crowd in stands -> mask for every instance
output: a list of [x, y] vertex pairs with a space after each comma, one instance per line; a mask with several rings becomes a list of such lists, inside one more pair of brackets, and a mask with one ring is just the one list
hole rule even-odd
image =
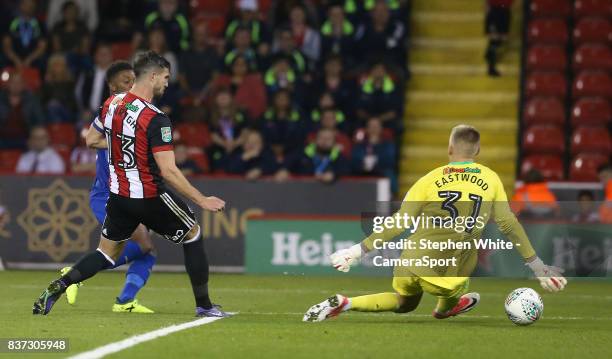
[[240, 174], [250, 179], [270, 175], [281, 181], [293, 175], [310, 175], [328, 183], [344, 175], [387, 176], [395, 183], [397, 159], [396, 139], [402, 131], [403, 91], [406, 78], [407, 0], [239, 0], [235, 1], [123, 0], [7, 0], [0, 5], [0, 25], [3, 29], [0, 100], [0, 150], [24, 150], [15, 170], [21, 173], [89, 173], [96, 157], [83, 146], [80, 133], [89, 126], [100, 105], [110, 95], [105, 80], [106, 69], [116, 60], [131, 59], [141, 51], [152, 50], [164, 56], [172, 65], [169, 89], [155, 104], [173, 120], [178, 164], [189, 174], [212, 173]]

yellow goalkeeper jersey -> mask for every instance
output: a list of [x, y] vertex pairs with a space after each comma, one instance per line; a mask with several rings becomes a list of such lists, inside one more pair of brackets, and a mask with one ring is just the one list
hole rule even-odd
[[[462, 282], [471, 275], [477, 263], [478, 250], [474, 240], [483, 240], [481, 236], [484, 226], [489, 220], [493, 219], [523, 257], [528, 258], [534, 256], [535, 252], [524, 231], [510, 208], [504, 188], [498, 175], [492, 170], [481, 164], [473, 162], [452, 162], [433, 170], [417, 181], [407, 193], [398, 212], [394, 217], [420, 217], [419, 224], [411, 229], [411, 233], [401, 224], [386, 228], [380, 233], [373, 233], [362, 242], [370, 250], [380, 247], [381, 243], [389, 241], [404, 233], [413, 244], [412, 248], [403, 249], [400, 259], [404, 260], [401, 265], [395, 265], [394, 272], [396, 276], [412, 276], [427, 277], [429, 282], [444, 287], [451, 287]], [[423, 264], [423, 258], [435, 259], [444, 265], [428, 266]], [[453, 281], [451, 277], [461, 277]], [[462, 246], [457, 242], [468, 243]], [[447, 249], [441, 250], [445, 245]]]

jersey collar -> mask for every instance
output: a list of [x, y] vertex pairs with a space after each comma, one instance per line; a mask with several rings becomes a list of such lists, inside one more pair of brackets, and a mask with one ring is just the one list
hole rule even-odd
[[458, 162], [451, 162], [448, 164], [453, 165], [458, 165], [471, 164], [475, 162], [473, 161], [462, 161]]

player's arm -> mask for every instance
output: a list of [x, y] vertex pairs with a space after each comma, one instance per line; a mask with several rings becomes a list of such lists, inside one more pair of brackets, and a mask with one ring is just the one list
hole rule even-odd
[[86, 140], [86, 144], [89, 148], [100, 149], [106, 149], [108, 146], [104, 132], [103, 126], [98, 117], [96, 117], [89, 128], [87, 132], [85, 140]]
[[510, 208], [502, 182], [497, 177], [497, 190], [493, 205], [493, 217], [498, 226], [499, 230], [514, 244], [514, 246], [524, 259], [526, 264], [534, 273], [539, 280], [542, 287], [549, 291], [556, 292], [564, 289], [567, 282], [562, 275], [563, 269], [545, 265], [537, 255], [524, 229]]
[[187, 179], [176, 165], [172, 142], [171, 126], [168, 118], [164, 115], [158, 115], [152, 119], [147, 131], [147, 135], [153, 154], [154, 159], [160, 170], [161, 175], [164, 180], [181, 194], [195, 203], [203, 209], [213, 211], [218, 211], [223, 210], [225, 206], [225, 202], [219, 198], [205, 196], [189, 183]]
[[[351, 266], [357, 262], [364, 254], [374, 249], [374, 242], [379, 241], [386, 242], [392, 240], [403, 233], [407, 229], [396, 224], [391, 227], [384, 227], [380, 233], [373, 232], [369, 236], [359, 243], [347, 249], [340, 250], [332, 254], [330, 258], [333, 266], [340, 271], [344, 272], [348, 272]], [[413, 185], [406, 195], [398, 212], [401, 219], [406, 215], [411, 217], [419, 215], [422, 209], [422, 205], [425, 198], [425, 180], [422, 178]]]

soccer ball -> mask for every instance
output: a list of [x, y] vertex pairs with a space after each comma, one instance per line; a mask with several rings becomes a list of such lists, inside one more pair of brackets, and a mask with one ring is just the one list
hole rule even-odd
[[543, 313], [544, 307], [541, 297], [536, 291], [530, 288], [519, 288], [512, 291], [505, 300], [505, 310], [508, 317], [514, 324], [523, 326], [530, 325], [537, 321]]

